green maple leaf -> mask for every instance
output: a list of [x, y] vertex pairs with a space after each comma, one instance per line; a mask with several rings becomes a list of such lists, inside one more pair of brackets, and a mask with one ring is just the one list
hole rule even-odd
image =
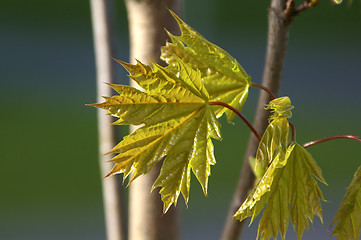
[[[176, 69], [178, 58], [179, 58], [191, 67], [200, 71], [203, 83], [207, 90], [210, 96], [210, 101], [217, 101], [226, 103], [240, 111], [242, 108], [248, 96], [248, 90], [251, 83], [250, 78], [240, 64], [230, 55], [224, 50], [208, 41], [196, 31], [184, 22], [175, 14], [171, 12], [178, 23], [182, 33], [181, 37], [168, 33], [173, 43], [167, 43], [162, 49], [161, 58], [169, 64], [168, 69]], [[229, 122], [236, 116], [233, 112], [220, 106], [216, 106], [215, 111], [217, 118], [226, 113]]]
[[359, 239], [360, 235], [361, 223], [361, 165], [356, 172], [352, 181], [348, 188], [343, 200], [340, 206], [332, 223], [333, 226], [337, 221], [337, 224], [332, 234], [333, 235], [337, 235], [337, 240], [355, 240]]
[[248, 217], [252, 218], [251, 223], [259, 214], [264, 207], [265, 209], [259, 224], [257, 239], [268, 239], [272, 237], [276, 239], [279, 231], [282, 239], [285, 239], [286, 233], [288, 226], [289, 216], [297, 234], [299, 240], [302, 238], [303, 231], [309, 229], [308, 219], [313, 223], [313, 215], [317, 215], [322, 223], [322, 212], [320, 204], [320, 200], [324, 200], [315, 178], [325, 184], [321, 171], [312, 157], [303, 147], [297, 144], [291, 144], [287, 149], [278, 153], [253, 191], [236, 213], [233, 218], [241, 221]]
[[202, 186], [205, 195], [207, 195], [208, 178], [210, 174], [210, 166], [215, 163], [211, 138], [221, 139], [219, 122], [214, 114], [212, 107], [208, 104], [209, 95], [201, 80], [199, 72], [188, 66], [178, 59], [177, 66], [179, 74], [177, 76], [166, 68], [153, 63], [153, 68], [139, 62], [135, 65], [120, 62], [128, 71], [130, 75], [146, 92], [140, 91], [132, 87], [119, 85], [109, 85], [120, 94], [112, 97], [105, 97], [106, 102], [92, 105], [108, 110], [110, 114], [119, 118], [114, 124], [124, 124], [145, 125], [126, 137], [109, 153], [119, 153], [111, 161], [116, 164], [108, 175], [119, 173], [124, 173], [125, 178], [131, 174], [130, 182], [141, 175], [149, 172], [157, 162], [163, 161], [160, 173], [152, 188], [161, 187], [160, 192], [164, 205], [165, 212], [172, 204], [176, 204], [181, 192], [186, 202], [189, 200], [190, 176], [191, 169]]

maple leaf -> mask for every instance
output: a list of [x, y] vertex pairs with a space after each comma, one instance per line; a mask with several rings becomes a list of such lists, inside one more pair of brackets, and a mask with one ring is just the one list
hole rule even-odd
[[[182, 34], [181, 36], [175, 36], [169, 33], [172, 43], [167, 42], [166, 46], [162, 47], [162, 51], [161, 58], [169, 64], [168, 68], [174, 70], [177, 64], [177, 58], [179, 58], [191, 67], [200, 71], [203, 83], [207, 90], [210, 96], [210, 101], [217, 101], [226, 103], [240, 111], [242, 108], [248, 96], [248, 90], [251, 83], [250, 78], [240, 64], [234, 58], [221, 48], [211, 43], [191, 27], [184, 22], [174, 13], [170, 11], [178, 23]], [[225, 112], [229, 122], [236, 116], [231, 110], [219, 106], [215, 106], [215, 113], [218, 119]]]
[[125, 178], [132, 174], [129, 183], [141, 175], [149, 172], [157, 162], [163, 161], [160, 173], [152, 188], [161, 187], [160, 192], [164, 205], [164, 213], [172, 204], [176, 204], [181, 192], [187, 204], [189, 195], [191, 169], [199, 181], [206, 196], [207, 193], [208, 178], [210, 174], [210, 165], [215, 164], [213, 149], [211, 138], [221, 139], [219, 123], [209, 103], [209, 95], [201, 80], [199, 72], [188, 66], [178, 59], [177, 66], [179, 74], [177, 76], [165, 68], [153, 63], [153, 68], [139, 62], [134, 65], [118, 61], [126, 68], [130, 75], [146, 92], [140, 91], [134, 88], [127, 86], [108, 84], [120, 94], [112, 97], [105, 97], [105, 102], [91, 105], [109, 110], [109, 114], [119, 118], [114, 124], [125, 124], [144, 125], [131, 134], [127, 136], [108, 153], [119, 153], [111, 161], [116, 164], [108, 175], [119, 173], [124, 173]]
[[333, 235], [337, 235], [337, 240], [355, 240], [359, 239], [360, 235], [361, 223], [361, 165], [356, 172], [352, 181], [349, 186], [340, 206], [332, 223], [333, 226], [337, 221], [337, 224], [332, 234]]
[[290, 217], [292, 223], [295, 228], [298, 238], [301, 239], [304, 230], [309, 228], [308, 220], [313, 221], [313, 215], [317, 215], [322, 223], [322, 212], [320, 204], [320, 200], [324, 200], [315, 178], [325, 184], [327, 184], [322, 176], [321, 170], [312, 157], [303, 147], [297, 144], [292, 144], [285, 150], [283, 150], [277, 154], [251, 194], [245, 201], [233, 217], [235, 219], [241, 221], [248, 217], [252, 217], [251, 222], [259, 215], [263, 208], [265, 208], [264, 212], [259, 224], [257, 238], [264, 239], [268, 239], [272, 237], [276, 239], [279, 231], [282, 239], [285, 239], [286, 234]]

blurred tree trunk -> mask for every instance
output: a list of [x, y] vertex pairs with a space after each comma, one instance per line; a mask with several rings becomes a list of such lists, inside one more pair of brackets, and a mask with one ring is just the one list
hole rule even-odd
[[[283, 17], [286, 6], [287, 0], [272, 0], [268, 13], [268, 35], [265, 62], [262, 85], [268, 88], [277, 96], [280, 88], [284, 62], [288, 42], [289, 28], [291, 20]], [[251, 134], [244, 158], [239, 180], [227, 216], [221, 239], [224, 240], [235, 240], [239, 239], [242, 229], [244, 221], [241, 222], [233, 220], [232, 217], [247, 197], [254, 184], [255, 178], [249, 164], [249, 156], [255, 156], [258, 145], [257, 139]], [[265, 130], [268, 123], [268, 112], [264, 110], [265, 104], [271, 100], [270, 96], [265, 92], [261, 90], [259, 98], [253, 125], [261, 135]]]
[[[112, 170], [112, 164], [107, 162], [114, 156], [104, 154], [114, 147], [117, 143], [117, 139], [115, 126], [110, 125], [113, 121], [112, 117], [106, 114], [105, 110], [98, 109], [98, 134], [99, 156], [99, 163], [101, 172], [103, 196], [107, 239], [110, 240], [125, 240], [126, 238], [123, 215], [122, 193], [121, 192], [122, 187], [120, 176], [113, 176], [106, 179], [102, 179]], [[112, 35], [110, 29], [110, 8], [111, 0], [91, 0], [91, 9], [94, 45], [96, 65], [97, 81], [97, 102], [103, 102], [102, 96], [109, 96], [113, 95], [111, 88], [103, 83], [114, 83], [113, 61], [112, 58], [113, 54]]]
[[[167, 37], [165, 28], [173, 33], [179, 31], [175, 21], [171, 16], [168, 9], [174, 10], [179, 15], [181, 10], [181, 0], [125, 0], [126, 4], [128, 16], [130, 40], [130, 61], [135, 64], [135, 58], [144, 63], [150, 64], [150, 58], [155, 62], [163, 65], [160, 59], [160, 48], [165, 44]], [[161, 215], [164, 207], [157, 189], [151, 193], [150, 192], [152, 185], [160, 171], [160, 166], [158, 163], [151, 172], [138, 178], [130, 185], [129, 208], [129, 240], [176, 240], [180, 239], [179, 222], [179, 216], [178, 209], [172, 207], [165, 215]], [[130, 85], [137, 87], [133, 80]], [[131, 131], [137, 129], [133, 125]]]

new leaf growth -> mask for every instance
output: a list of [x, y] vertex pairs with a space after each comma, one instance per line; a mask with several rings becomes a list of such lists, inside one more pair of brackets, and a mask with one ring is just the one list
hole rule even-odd
[[320, 200], [324, 200], [315, 178], [326, 184], [320, 169], [310, 154], [301, 146], [290, 139], [288, 118], [292, 117], [291, 110], [293, 107], [288, 97], [273, 99], [266, 109], [271, 109], [273, 113], [270, 119], [270, 123], [265, 132], [259, 145], [256, 156], [254, 166], [255, 175], [260, 179], [255, 188], [236, 213], [233, 218], [240, 221], [251, 216], [251, 224], [264, 208], [265, 209], [259, 224], [257, 238], [266, 240], [272, 237], [276, 239], [279, 231], [283, 240], [284, 239], [288, 228], [289, 218], [295, 228], [299, 240], [302, 238], [303, 231], [309, 229], [309, 220], [313, 223], [313, 215], [317, 215], [322, 223], [322, 212], [320, 204]]

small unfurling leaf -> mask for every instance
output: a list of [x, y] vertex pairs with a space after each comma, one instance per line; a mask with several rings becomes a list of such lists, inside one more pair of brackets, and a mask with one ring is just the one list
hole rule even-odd
[[[161, 58], [169, 64], [168, 68], [177, 72], [177, 58], [181, 59], [185, 63], [189, 66], [200, 71], [202, 80], [210, 96], [210, 101], [217, 101], [226, 103], [240, 111], [242, 108], [248, 96], [248, 89], [251, 83], [250, 78], [240, 64], [224, 50], [208, 41], [196, 31], [184, 22], [175, 14], [171, 12], [178, 23], [182, 33], [182, 36], [175, 36], [169, 33], [172, 43], [167, 43], [162, 49], [162, 53]], [[235, 116], [233, 112], [220, 106], [214, 106], [215, 112], [218, 119], [225, 112], [230, 122]]]
[[332, 223], [333, 226], [337, 221], [337, 224], [332, 234], [333, 235], [337, 235], [337, 240], [357, 240], [360, 238], [361, 222], [361, 165], [356, 172], [352, 181], [348, 188], [346, 193], [340, 206]]
[[304, 148], [297, 144], [292, 144], [285, 150], [283, 150], [277, 154], [251, 194], [245, 201], [233, 217], [235, 219], [241, 221], [247, 217], [251, 217], [251, 224], [264, 208], [264, 212], [259, 224], [257, 239], [267, 240], [272, 237], [276, 239], [279, 231], [282, 239], [285, 239], [288, 226], [289, 218], [295, 228], [298, 238], [301, 239], [304, 229], [308, 231], [309, 227], [308, 221], [313, 222], [313, 215], [317, 215], [322, 222], [322, 212], [320, 204], [320, 200], [324, 200], [321, 192], [316, 182], [315, 178], [325, 184], [321, 171], [312, 157]]
[[291, 104], [291, 102], [289, 98], [287, 97], [279, 97], [281, 98], [277, 98], [269, 102], [265, 109], [270, 109], [273, 114], [271, 115], [269, 119], [271, 120], [281, 118], [291, 118], [292, 116], [292, 112], [290, 111], [294, 108]]

